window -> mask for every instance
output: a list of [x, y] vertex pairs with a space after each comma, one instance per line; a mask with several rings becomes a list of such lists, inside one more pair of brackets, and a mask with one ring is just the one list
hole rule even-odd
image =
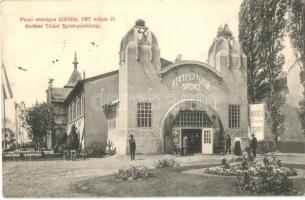
[[82, 93], [81, 98], [81, 115], [85, 114], [84, 113], [84, 96]]
[[72, 121], [72, 107], [70, 103], [69, 108], [69, 121]]
[[77, 114], [78, 117], [81, 116], [81, 98], [79, 97], [77, 101], [77, 108], [78, 106], [77, 111], [78, 111]]
[[204, 144], [211, 144], [211, 133], [209, 132], [204, 132]]
[[206, 127], [210, 126], [211, 123], [210, 120], [204, 111], [180, 111], [180, 112], [176, 119], [175, 124], [177, 126], [197, 126]]
[[72, 116], [71, 120], [74, 120], [74, 114], [75, 116], [74, 112], [75, 114], [74, 102], [72, 102], [71, 106], [72, 112]]
[[240, 106], [238, 105], [229, 105], [229, 128], [240, 128]]
[[79, 103], [78, 99], [77, 98], [75, 102], [76, 106], [75, 104], [76, 109], [76, 113], [75, 117], [78, 117], [79, 115], [78, 103]]
[[151, 127], [152, 111], [152, 107], [150, 102], [137, 102], [137, 126], [140, 127]]
[[67, 111], [68, 109], [67, 116], [68, 122], [70, 122], [70, 117], [71, 119], [70, 115], [71, 117], [70, 113], [70, 109], [71, 111], [70, 106], [69, 104]]

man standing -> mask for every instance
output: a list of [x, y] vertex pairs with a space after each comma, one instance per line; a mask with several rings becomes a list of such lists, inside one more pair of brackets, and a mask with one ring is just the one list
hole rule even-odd
[[253, 157], [256, 157], [256, 152], [257, 144], [257, 140], [254, 134], [252, 134], [252, 139], [251, 143], [253, 155]]
[[131, 160], [135, 160], [135, 157], [136, 143], [133, 135], [130, 135], [129, 144], [130, 152]]
[[188, 143], [188, 139], [186, 135], [185, 135], [183, 139], [183, 146], [182, 144], [183, 148], [183, 156], [186, 156]]
[[228, 151], [230, 155], [231, 143], [231, 138], [229, 134], [228, 134], [226, 138], [226, 144], [225, 155]]

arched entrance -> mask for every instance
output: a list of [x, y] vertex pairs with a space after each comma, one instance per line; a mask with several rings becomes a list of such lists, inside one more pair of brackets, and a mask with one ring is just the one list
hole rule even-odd
[[163, 144], [162, 148], [164, 153], [172, 153], [176, 151], [181, 151], [183, 144], [183, 139], [186, 138], [187, 142], [187, 153], [198, 153], [209, 154], [216, 153], [223, 150], [223, 143], [224, 133], [222, 124], [217, 112], [205, 103], [199, 100], [190, 99], [186, 99], [179, 102], [170, 107], [162, 120], [161, 128], [162, 132]]

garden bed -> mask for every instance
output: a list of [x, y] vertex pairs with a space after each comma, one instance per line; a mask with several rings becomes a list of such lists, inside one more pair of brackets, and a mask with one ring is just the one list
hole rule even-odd
[[250, 161], [248, 158], [244, 157], [239, 157], [229, 160], [230, 161], [223, 160], [221, 166], [211, 167], [206, 169], [204, 172], [208, 174], [226, 176], [241, 176], [245, 174], [245, 173], [253, 175], [254, 177], [259, 176], [259, 175], [263, 169], [264, 171], [268, 162], [268, 168], [272, 168], [273, 173], [277, 173], [282, 174], [289, 176], [293, 176], [297, 175], [297, 171], [296, 170], [292, 168], [287, 166], [283, 166], [280, 161], [275, 159], [276, 158], [264, 158], [260, 160], [254, 160]]
[[[181, 166], [177, 168], [163, 168], [153, 169], [152, 172], [156, 175], [148, 179], [139, 179], [132, 181], [122, 181], [118, 179], [113, 175], [109, 175], [87, 179], [73, 184], [72, 190], [79, 193], [90, 195], [97, 197], [174, 197], [207, 196], [246, 196], [255, 195], [247, 191], [241, 191], [237, 189], [235, 184], [233, 184], [237, 179], [237, 177], [223, 176], [212, 175], [208, 174], [209, 178], [203, 177], [195, 173], [191, 174], [186, 172], [197, 170], [203, 172], [203, 170], [214, 165], [208, 164], [209, 165]], [[293, 180], [298, 192], [296, 195], [303, 195], [305, 191], [304, 190], [305, 183], [304, 179]]]

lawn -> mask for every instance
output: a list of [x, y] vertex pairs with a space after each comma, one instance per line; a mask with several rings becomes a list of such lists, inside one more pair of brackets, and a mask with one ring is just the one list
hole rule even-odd
[[[125, 182], [118, 180], [112, 175], [97, 177], [79, 182], [73, 185], [72, 188], [75, 192], [79, 192], [84, 194], [88, 194], [99, 197], [158, 197], [181, 196], [248, 196], [252, 194], [248, 193], [242, 193], [237, 190], [234, 183], [237, 179], [236, 177], [204, 176], [182, 173], [185, 170], [207, 167], [207, 165], [202, 166], [194, 166], [174, 168], [166, 168], [153, 170], [156, 176], [147, 180], [140, 180]], [[298, 191], [304, 194], [305, 183], [304, 179], [298, 179], [293, 181]]]
[[78, 192], [90, 194], [95, 196], [114, 197], [149, 197], [153, 196], [157, 197], [176, 196], [227, 196], [248, 195], [246, 194], [241, 194], [236, 191], [233, 183], [236, 179], [235, 178], [221, 177], [208, 177], [182, 173], [183, 170], [207, 167], [207, 165], [201, 166], [156, 169], [154, 172], [156, 176], [147, 180], [140, 180], [125, 182], [118, 180], [112, 175], [97, 177], [79, 182], [73, 186], [73, 189]]

